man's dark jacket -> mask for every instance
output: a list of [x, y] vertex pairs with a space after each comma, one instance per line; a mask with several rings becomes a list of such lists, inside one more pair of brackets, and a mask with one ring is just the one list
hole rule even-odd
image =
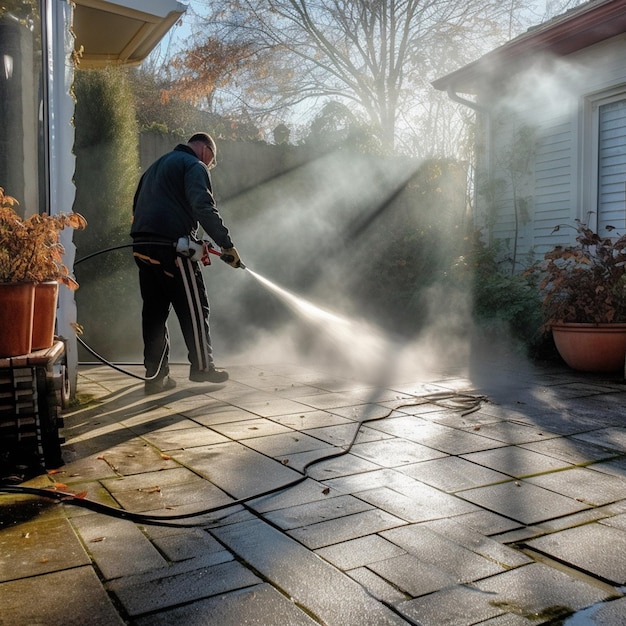
[[133, 202], [133, 219], [131, 235], [134, 239], [148, 239], [152, 235], [155, 239], [176, 242], [181, 236], [196, 236], [199, 224], [207, 235], [219, 246], [223, 248], [234, 247], [228, 232], [216, 207], [208, 168], [198, 158], [190, 147], [180, 143], [170, 152], [157, 159], [141, 177]]

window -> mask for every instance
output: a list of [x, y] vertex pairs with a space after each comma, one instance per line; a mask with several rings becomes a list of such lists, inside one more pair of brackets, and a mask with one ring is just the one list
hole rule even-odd
[[8, 195], [14, 196], [20, 203], [19, 210], [24, 215], [40, 212], [46, 209], [44, 118], [44, 103], [41, 13], [40, 0], [3, 0], [0, 9], [0, 184]]
[[605, 226], [612, 225], [622, 234], [626, 234], [626, 98], [602, 104], [598, 108], [597, 208], [598, 222], [598, 234], [605, 235]]

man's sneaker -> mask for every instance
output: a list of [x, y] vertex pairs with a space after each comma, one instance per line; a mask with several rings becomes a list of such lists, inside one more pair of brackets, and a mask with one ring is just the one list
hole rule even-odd
[[146, 395], [151, 395], [165, 391], [171, 390], [176, 387], [176, 381], [168, 376], [159, 379], [146, 381], [144, 389]]
[[214, 368], [210, 368], [209, 370], [197, 371], [190, 371], [189, 380], [193, 382], [202, 382], [221, 383], [229, 379], [229, 374], [224, 370], [218, 370]]

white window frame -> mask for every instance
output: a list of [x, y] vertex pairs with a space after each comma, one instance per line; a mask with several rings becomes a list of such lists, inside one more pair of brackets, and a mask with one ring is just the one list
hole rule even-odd
[[580, 183], [579, 201], [577, 209], [578, 218], [592, 228], [597, 229], [598, 225], [599, 161], [600, 107], [617, 101], [626, 100], [626, 84], [622, 84], [609, 90], [605, 90], [586, 96], [583, 101], [582, 114], [582, 123], [580, 148], [581, 152], [579, 161], [581, 168], [579, 179]]

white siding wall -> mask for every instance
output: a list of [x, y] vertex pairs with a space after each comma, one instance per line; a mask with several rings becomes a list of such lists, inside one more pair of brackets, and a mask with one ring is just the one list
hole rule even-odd
[[[530, 183], [533, 222], [520, 230], [517, 253], [523, 255], [532, 250], [537, 258], [557, 242], [564, 243], [572, 241], [576, 230], [565, 225], [575, 226], [575, 219], [587, 220], [595, 228], [598, 193], [598, 107], [609, 99], [626, 98], [626, 35], [621, 35], [549, 64], [543, 63], [544, 73], [526, 72], [513, 78], [514, 96], [510, 91], [501, 103], [491, 95], [482, 96], [482, 102], [491, 108], [494, 119], [500, 119], [506, 109], [507, 122], [495, 125], [492, 140], [492, 176], [504, 178], [502, 164], [510, 151], [516, 130], [522, 125], [533, 127], [538, 135]], [[512, 193], [510, 188], [501, 200], [493, 227], [493, 237], [511, 241], [514, 236], [514, 217]], [[479, 215], [487, 210], [484, 202], [479, 199], [478, 208]], [[552, 232], [557, 224], [562, 226], [557, 232]], [[550, 73], [544, 70], [550, 64]], [[624, 168], [623, 161], [618, 167]]]
[[566, 228], [554, 232], [556, 227], [565, 224], [573, 225], [573, 219], [577, 217], [573, 173], [575, 149], [575, 139], [572, 121], [564, 121], [543, 128], [538, 140], [535, 164], [534, 196], [535, 214], [532, 245], [537, 255], [541, 255], [558, 240], [564, 242], [570, 239], [573, 232]]

